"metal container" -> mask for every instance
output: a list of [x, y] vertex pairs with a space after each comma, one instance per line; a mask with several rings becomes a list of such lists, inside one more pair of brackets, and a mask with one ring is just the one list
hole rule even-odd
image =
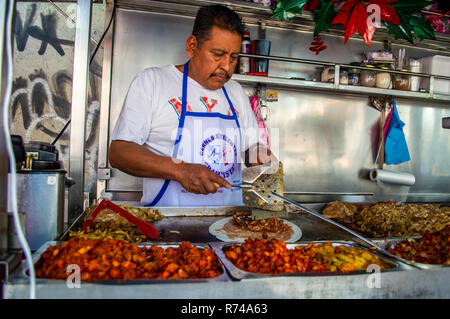
[[[15, 228], [14, 217], [12, 214], [8, 214], [8, 225], [7, 236], [8, 250], [13, 250], [22, 249], [22, 247], [18, 236]], [[21, 225], [22, 231], [26, 238], [26, 231], [25, 227], [26, 221], [26, 214], [21, 212], [19, 212], [19, 220]]]
[[[385, 250], [387, 250], [391, 248], [395, 248], [396, 245], [401, 242], [408, 239], [417, 239], [422, 237], [407, 237], [409, 238], [404, 238], [388, 239], [386, 242], [385, 240], [381, 241], [375, 241], [379, 246]], [[433, 269], [437, 268], [450, 267], [450, 265], [429, 264], [420, 263], [418, 262], [413, 262], [415, 263], [413, 264], [422, 269]], [[397, 256], [395, 255], [395, 256], [399, 261], [403, 261], [406, 259]]]
[[[116, 280], [115, 279], [105, 280], [95, 280], [95, 284], [115, 284], [119, 285], [142, 284], [181, 283], [213, 282], [220, 282], [231, 281], [220, 258], [217, 258], [222, 266], [222, 274], [212, 278], [203, 278], [181, 279], [144, 279], [124, 280], [120, 279]], [[61, 242], [55, 241], [48, 241], [41, 246], [32, 256], [34, 265], [38, 261], [40, 257], [49, 247], [61, 244]], [[28, 278], [27, 270], [28, 271], [27, 263], [23, 263], [19, 271], [21, 277]], [[181, 243], [172, 243], [168, 244], [164, 243], [153, 243], [165, 249], [172, 247], [178, 247]], [[42, 278], [44, 279], [37, 278], [37, 283], [46, 283], [58, 281], [63, 281], [60, 279], [50, 279]], [[201, 249], [210, 248], [207, 244], [191, 244]], [[141, 247], [151, 247], [153, 244], [138, 245]]]
[[[285, 276], [333, 276], [344, 275], [367, 274], [367, 272], [363, 271], [339, 272], [308, 272], [300, 273], [278, 274], [264, 274], [248, 272], [237, 267], [225, 256], [224, 250], [231, 246], [233, 243], [218, 243], [210, 243], [210, 246], [214, 248], [217, 254], [222, 261], [231, 277], [237, 280], [255, 278], [261, 278]], [[412, 269], [413, 268], [405, 264], [390, 259], [377, 253], [377, 252], [370, 251], [370, 253], [379, 257], [383, 262], [392, 267], [381, 272], [392, 271], [396, 271]], [[333, 247], [342, 245], [347, 247], [351, 247], [365, 250], [369, 250], [351, 242], [332, 242]], [[287, 249], [292, 249], [298, 246], [305, 246], [312, 243], [319, 244], [324, 244], [329, 241], [316, 241], [312, 242], [307, 242], [299, 244], [286, 244]], [[233, 244], [242, 245], [238, 243]]]
[[[65, 177], [66, 171], [58, 169], [59, 170], [46, 170], [39, 171], [35, 170], [25, 171], [21, 171], [17, 173], [17, 183], [18, 211], [26, 213], [26, 225], [25, 229], [26, 237], [31, 250], [35, 250], [42, 246], [45, 242], [53, 240], [64, 230], [64, 197]], [[13, 211], [9, 207], [8, 211]]]

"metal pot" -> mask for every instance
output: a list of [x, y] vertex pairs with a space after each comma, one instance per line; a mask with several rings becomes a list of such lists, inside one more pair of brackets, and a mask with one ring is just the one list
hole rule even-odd
[[65, 179], [66, 171], [61, 169], [55, 170], [37, 170], [21, 171], [17, 173], [17, 181], [18, 211], [26, 214], [26, 220], [25, 235], [31, 250], [36, 250], [47, 241], [54, 240], [64, 229], [64, 201]]

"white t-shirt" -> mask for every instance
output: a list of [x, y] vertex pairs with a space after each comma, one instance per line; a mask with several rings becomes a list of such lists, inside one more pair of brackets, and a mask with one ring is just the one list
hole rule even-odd
[[[134, 142], [147, 148], [151, 151], [159, 155], [171, 157], [176, 136], [175, 132], [178, 127], [181, 108], [182, 82], [183, 75], [173, 64], [168, 66], [148, 68], [138, 73], [133, 80], [130, 86], [117, 122], [112, 134], [111, 140], [122, 140]], [[237, 113], [242, 136], [242, 152], [257, 143], [264, 145], [259, 133], [259, 129], [248, 98], [239, 83], [230, 79], [224, 86]], [[188, 78], [187, 99], [188, 111], [199, 112], [215, 112], [227, 115], [233, 115], [222, 89], [214, 90], [208, 90], [191, 78]]]
[[[138, 73], [133, 80], [130, 86], [117, 122], [112, 134], [111, 140], [121, 140], [134, 142], [145, 147], [158, 155], [172, 157], [181, 108], [182, 85], [183, 75], [173, 64], [168, 66], [148, 68]], [[229, 97], [237, 114], [242, 136], [241, 150], [243, 152], [256, 143], [265, 144], [259, 133], [258, 126], [247, 96], [240, 85], [235, 80], [230, 80], [224, 85]], [[233, 115], [229, 104], [222, 89], [214, 90], [208, 90], [191, 78], [188, 78], [187, 97], [187, 110], [194, 112], [214, 112], [226, 115]], [[160, 179], [150, 178], [144, 178], [144, 195], [141, 202], [148, 203], [156, 196], [164, 181]]]

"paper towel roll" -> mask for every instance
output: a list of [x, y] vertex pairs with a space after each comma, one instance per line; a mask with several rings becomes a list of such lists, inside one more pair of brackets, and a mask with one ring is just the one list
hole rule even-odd
[[373, 181], [379, 181], [384, 183], [395, 184], [399, 185], [410, 186], [414, 185], [415, 181], [415, 177], [413, 174], [400, 172], [396, 172], [388, 171], [380, 169], [372, 169], [370, 172], [370, 179]]

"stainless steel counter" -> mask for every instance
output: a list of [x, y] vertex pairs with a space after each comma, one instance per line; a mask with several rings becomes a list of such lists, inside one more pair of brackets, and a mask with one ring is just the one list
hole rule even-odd
[[[81, 283], [81, 288], [69, 288], [64, 280], [37, 280], [36, 291], [37, 298], [187, 298], [216, 298], [220, 299], [261, 298], [450, 298], [450, 266], [441, 268], [422, 270], [417, 269], [384, 271], [380, 273], [374, 273], [346, 275], [333, 275], [283, 276], [234, 280], [228, 274], [225, 281], [177, 283], [172, 282], [152, 283], [144, 281], [128, 284], [119, 284]], [[211, 243], [219, 241], [208, 232], [209, 225], [226, 216], [170, 216], [153, 224], [160, 233], [159, 242], [178, 242], [186, 240], [196, 243]], [[303, 235], [299, 242], [322, 240], [332, 241], [337, 240], [352, 240], [348, 236], [335, 226], [327, 224], [313, 216], [292, 212], [282, 217], [301, 227]], [[28, 298], [28, 281], [19, 270], [15, 272], [4, 285], [4, 298]], [[306, 206], [320, 211], [323, 205], [314, 204]], [[380, 283], [374, 287], [373, 283]]]
[[[204, 216], [200, 217], [167, 217], [153, 224], [159, 232], [159, 241], [166, 242], [178, 242], [186, 240], [196, 243], [212, 242], [218, 239], [209, 233], [208, 229], [210, 225], [225, 217], [223, 216]], [[351, 238], [344, 232], [334, 226], [320, 222], [316, 217], [308, 215], [295, 213], [291, 213], [283, 218], [299, 226], [302, 231], [302, 236], [300, 241], [325, 240], [350, 240]]]
[[[204, 298], [225, 299], [258, 298], [380, 298], [450, 298], [450, 268], [441, 268], [442, 269], [396, 271], [381, 273], [379, 279], [379, 288], [369, 288], [368, 282], [372, 282], [371, 278], [374, 274], [327, 276], [286, 277], [276, 277], [235, 281], [200, 283], [175, 283], [118, 285], [82, 283], [80, 288], [68, 288], [65, 281], [58, 280], [41, 282], [37, 279], [36, 292], [36, 298], [106, 298], [134, 298], [156, 298], [169, 299], [173, 298], [188, 299]], [[4, 287], [4, 298], [9, 298], [28, 298], [28, 287], [27, 280], [12, 278]]]

